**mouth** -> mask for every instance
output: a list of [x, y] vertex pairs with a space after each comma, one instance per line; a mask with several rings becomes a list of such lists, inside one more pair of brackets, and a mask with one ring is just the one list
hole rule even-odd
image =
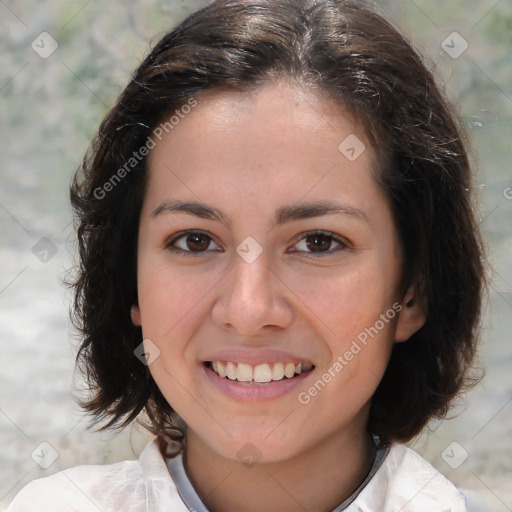
[[221, 378], [247, 385], [267, 385], [273, 382], [290, 380], [296, 378], [301, 375], [311, 372], [315, 367], [312, 363], [307, 362], [303, 363], [283, 362], [265, 363], [254, 365], [229, 361], [207, 361], [203, 364], [208, 369]]

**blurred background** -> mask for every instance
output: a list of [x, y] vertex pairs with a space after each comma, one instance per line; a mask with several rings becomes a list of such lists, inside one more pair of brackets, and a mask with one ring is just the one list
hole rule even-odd
[[[163, 34], [192, 11], [209, 3], [201, 0], [162, 0], [128, 1], [0, 0], [0, 327], [0, 509], [6, 507], [23, 485], [35, 479], [78, 464], [104, 464], [137, 457], [149, 438], [136, 425], [117, 435], [87, 431], [87, 420], [73, 400], [74, 388], [81, 385], [73, 374], [77, 340], [69, 325], [68, 312], [71, 295], [61, 283], [74, 260], [74, 236], [68, 197], [69, 181], [104, 115], [128, 81], [131, 72]], [[457, 485], [467, 491], [471, 502], [494, 512], [512, 510], [512, 240], [512, 0], [385, 0], [377, 2], [379, 9], [411, 39], [430, 62], [463, 119], [472, 143], [478, 199], [478, 216], [486, 242], [493, 280], [485, 310], [480, 357], [487, 374], [483, 382], [459, 402], [450, 421], [436, 422], [411, 445]]]

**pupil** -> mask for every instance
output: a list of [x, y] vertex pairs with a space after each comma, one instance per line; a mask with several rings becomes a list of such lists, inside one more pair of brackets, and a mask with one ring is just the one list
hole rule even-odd
[[187, 246], [190, 248], [188, 249], [206, 250], [209, 244], [209, 241], [208, 241], [206, 236], [201, 234], [192, 234], [187, 237]]
[[[324, 250], [328, 250], [331, 243], [330, 238], [324, 235], [310, 235], [308, 238], [307, 244], [308, 248], [312, 250], [319, 249]], [[313, 243], [309, 243], [312, 238], [314, 241]]]

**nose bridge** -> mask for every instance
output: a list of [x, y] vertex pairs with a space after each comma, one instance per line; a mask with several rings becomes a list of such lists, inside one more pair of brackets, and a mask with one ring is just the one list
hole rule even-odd
[[263, 250], [255, 259], [245, 258], [244, 255], [235, 254], [232, 263], [232, 268], [228, 275], [228, 284], [224, 289], [214, 308], [214, 319], [219, 323], [236, 329], [239, 334], [249, 335], [257, 333], [260, 328], [270, 325], [284, 327], [290, 321], [291, 315], [288, 307], [285, 302], [279, 282], [271, 269], [271, 263]]
[[[230, 301], [234, 301], [234, 305], [239, 304], [256, 312], [256, 310], [260, 311], [269, 306], [269, 303], [273, 300], [272, 293], [272, 285], [273, 275], [269, 267], [269, 259], [263, 251], [253, 259], [246, 258], [243, 253], [239, 252], [234, 258], [230, 289]], [[238, 250], [243, 251], [242, 243]]]

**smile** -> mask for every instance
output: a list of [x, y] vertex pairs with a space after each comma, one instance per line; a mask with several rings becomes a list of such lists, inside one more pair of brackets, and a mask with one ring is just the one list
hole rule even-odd
[[291, 379], [297, 376], [310, 371], [315, 367], [312, 363], [296, 363], [290, 362], [262, 363], [264, 364], [253, 365], [228, 361], [209, 361], [204, 364], [220, 377], [235, 381], [246, 383], [265, 384], [274, 381], [279, 381], [285, 379]]

